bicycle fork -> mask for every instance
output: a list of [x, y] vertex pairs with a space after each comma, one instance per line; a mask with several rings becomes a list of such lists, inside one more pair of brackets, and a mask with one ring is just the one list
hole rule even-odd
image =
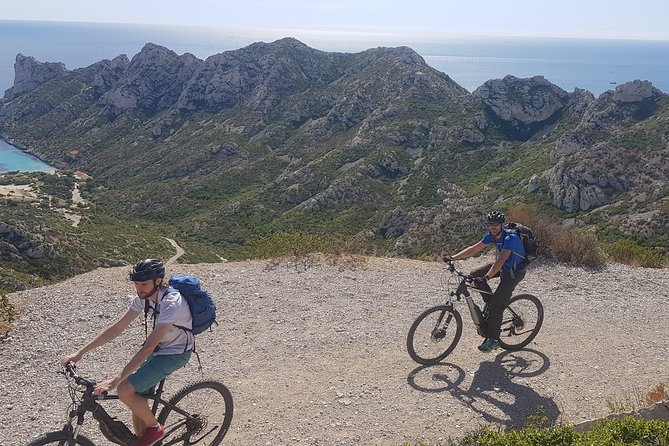
[[[446, 311], [442, 311], [438, 318], [434, 328], [431, 333], [431, 337], [433, 341], [437, 342], [444, 338], [447, 330], [452, 318], [452, 314]], [[442, 326], [442, 320], [443, 322], [445, 314], [448, 314], [445, 321]], [[452, 309], [452, 305], [449, 307]]]
[[[63, 427], [63, 432], [64, 430], [72, 441], [77, 439], [82, 426], [84, 422], [84, 417], [85, 411], [78, 410], [72, 410], [69, 415], [69, 419], [68, 419]], [[73, 424], [75, 417], [77, 421]]]

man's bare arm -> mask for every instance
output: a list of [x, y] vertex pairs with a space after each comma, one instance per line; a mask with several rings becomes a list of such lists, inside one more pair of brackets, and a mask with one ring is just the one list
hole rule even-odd
[[84, 354], [98, 347], [103, 345], [112, 340], [123, 332], [129, 325], [140, 313], [128, 310], [121, 318], [114, 323], [110, 325], [101, 332], [92, 340], [77, 351], [76, 352], [64, 357], [60, 361], [61, 365], [64, 366], [69, 363], [76, 363], [82, 358]]
[[161, 323], [156, 325], [142, 347], [133, 357], [120, 373], [108, 380], [99, 383], [96, 389], [96, 393], [102, 393], [114, 389], [124, 380], [140, 367], [144, 362], [153, 352], [163, 338], [172, 327], [172, 323]]

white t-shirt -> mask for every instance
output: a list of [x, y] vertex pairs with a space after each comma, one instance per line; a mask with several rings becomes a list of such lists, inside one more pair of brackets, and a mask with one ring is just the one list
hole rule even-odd
[[[155, 324], [172, 324], [171, 328], [166, 334], [163, 339], [158, 345], [158, 350], [153, 355], [163, 355], [183, 353], [194, 348], [194, 335], [190, 332], [179, 327], [192, 329], [192, 316], [187, 301], [183, 298], [179, 292], [173, 289], [159, 291], [157, 304], [149, 300], [149, 310], [147, 323], [153, 326], [152, 318], [156, 315]], [[145, 307], [145, 301], [136, 296], [132, 299], [129, 310], [135, 312], [139, 312], [143, 315]]]

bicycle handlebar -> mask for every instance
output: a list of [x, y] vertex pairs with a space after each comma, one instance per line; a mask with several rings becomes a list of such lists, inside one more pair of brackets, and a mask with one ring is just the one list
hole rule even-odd
[[60, 372], [66, 376], [72, 378], [76, 384], [85, 386], [89, 390], [93, 390], [97, 384], [96, 381], [81, 377], [77, 374], [75, 370], [76, 370], [75, 366], [70, 363], [64, 367], [64, 370]]
[[474, 277], [470, 275], [464, 273], [460, 271], [455, 268], [455, 261], [454, 260], [450, 261], [445, 261], [448, 266], [448, 270], [452, 273], [454, 273], [461, 277], [467, 281], [470, 282], [474, 280]]

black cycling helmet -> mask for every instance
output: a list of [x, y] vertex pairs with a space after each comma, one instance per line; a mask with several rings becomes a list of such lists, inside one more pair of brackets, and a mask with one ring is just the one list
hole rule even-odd
[[137, 281], [141, 282], [165, 277], [165, 268], [163, 262], [159, 259], [146, 259], [137, 263], [129, 274], [128, 278], [132, 281]]
[[488, 224], [504, 224], [505, 220], [505, 216], [504, 213], [495, 210], [491, 212], [486, 215], [486, 219]]

